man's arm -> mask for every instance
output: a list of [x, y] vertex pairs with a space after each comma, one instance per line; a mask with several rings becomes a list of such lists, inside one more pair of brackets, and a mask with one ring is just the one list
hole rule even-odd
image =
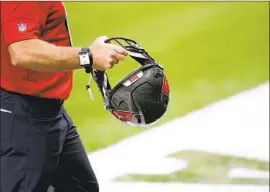
[[[51, 6], [48, 2], [30, 1], [32, 2], [5, 2], [1, 2], [1, 33], [3, 33], [4, 40], [8, 48], [13, 65], [31, 69], [36, 71], [53, 72], [72, 70], [80, 68], [78, 51], [79, 53], [79, 48], [65, 47], [61, 47], [39, 40], [40, 31], [46, 22], [47, 16], [46, 9]], [[105, 40], [109, 37], [103, 36], [96, 39], [89, 48], [91, 50], [93, 58], [93, 68], [98, 69], [105, 69], [110, 68], [124, 58], [127, 54], [126, 50], [119, 46], [105, 43]], [[18, 27], [20, 23], [28, 24], [24, 31], [20, 31]]]
[[[11, 58], [12, 63], [14, 66], [18, 66], [30, 69], [35, 71], [48, 72], [55, 72], [71, 70], [82, 68], [79, 63], [79, 59], [78, 55], [80, 48], [66, 47], [62, 47], [51, 44], [38, 39], [31, 39], [12, 43], [9, 47], [9, 51]], [[110, 68], [124, 58], [128, 53], [126, 50], [121, 47], [111, 44], [105, 43], [105, 40], [109, 37], [103, 36], [96, 39], [90, 47], [93, 57], [93, 68], [98, 69], [106, 69]]]
[[35, 71], [50, 72], [56, 72], [61, 71], [72, 70], [81, 68], [79, 61], [78, 53], [80, 48], [65, 47], [61, 47], [36, 39], [29, 39], [31, 40], [26, 40], [14, 43], [9, 46], [9, 51], [11, 58], [12, 63], [14, 66], [18, 66], [31, 69]]

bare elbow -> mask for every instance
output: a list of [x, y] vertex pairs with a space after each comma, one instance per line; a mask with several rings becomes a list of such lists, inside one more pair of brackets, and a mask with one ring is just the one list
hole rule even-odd
[[35, 39], [28, 39], [30, 40], [25, 40], [16, 42], [11, 44], [8, 48], [11, 60], [11, 63], [15, 66], [28, 67], [24, 65], [28, 65], [32, 56], [34, 51], [38, 50], [39, 41]]
[[25, 57], [23, 52], [24, 52], [20, 47], [20, 46], [15, 43], [13, 45], [12, 43], [9, 47], [9, 51], [11, 62], [13, 66], [22, 66], [24, 62], [23, 63], [24, 57]]
[[18, 54], [16, 53], [14, 54], [12, 54], [11, 57], [11, 62], [13, 66], [21, 66], [22, 61], [21, 60]]

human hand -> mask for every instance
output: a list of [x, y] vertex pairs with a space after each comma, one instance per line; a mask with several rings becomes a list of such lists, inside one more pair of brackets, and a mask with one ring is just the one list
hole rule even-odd
[[127, 55], [128, 55], [128, 51], [122, 47], [112, 44], [104, 42], [108, 39], [110, 39], [106, 36], [100, 36], [102, 37], [98, 37], [89, 47], [92, 53], [93, 59], [93, 68], [99, 70], [105, 70], [111, 68], [120, 61], [124, 60]]

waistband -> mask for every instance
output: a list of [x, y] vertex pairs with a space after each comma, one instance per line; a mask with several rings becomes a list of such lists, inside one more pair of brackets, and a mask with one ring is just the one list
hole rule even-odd
[[26, 105], [28, 111], [27, 112], [33, 115], [44, 117], [53, 117], [60, 113], [62, 110], [63, 105], [64, 101], [59, 99], [43, 98], [35, 96], [25, 95], [20, 93], [12, 92], [6, 90], [2, 88], [0, 88], [1, 92], [4, 92], [5, 94], [9, 94], [12, 96], [16, 96], [18, 99], [15, 100], [19, 102], [23, 100]]

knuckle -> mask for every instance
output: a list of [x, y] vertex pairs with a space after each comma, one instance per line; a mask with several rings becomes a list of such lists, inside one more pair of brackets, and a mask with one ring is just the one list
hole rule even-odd
[[124, 60], [125, 57], [121, 55], [119, 56], [119, 60]]
[[105, 67], [108, 69], [113, 67], [113, 64], [109, 64]]
[[125, 53], [125, 49], [124, 49], [120, 47], [118, 49], [118, 53], [123, 54]]
[[113, 63], [113, 58], [111, 57], [109, 57], [107, 61], [108, 61], [109, 64]]

